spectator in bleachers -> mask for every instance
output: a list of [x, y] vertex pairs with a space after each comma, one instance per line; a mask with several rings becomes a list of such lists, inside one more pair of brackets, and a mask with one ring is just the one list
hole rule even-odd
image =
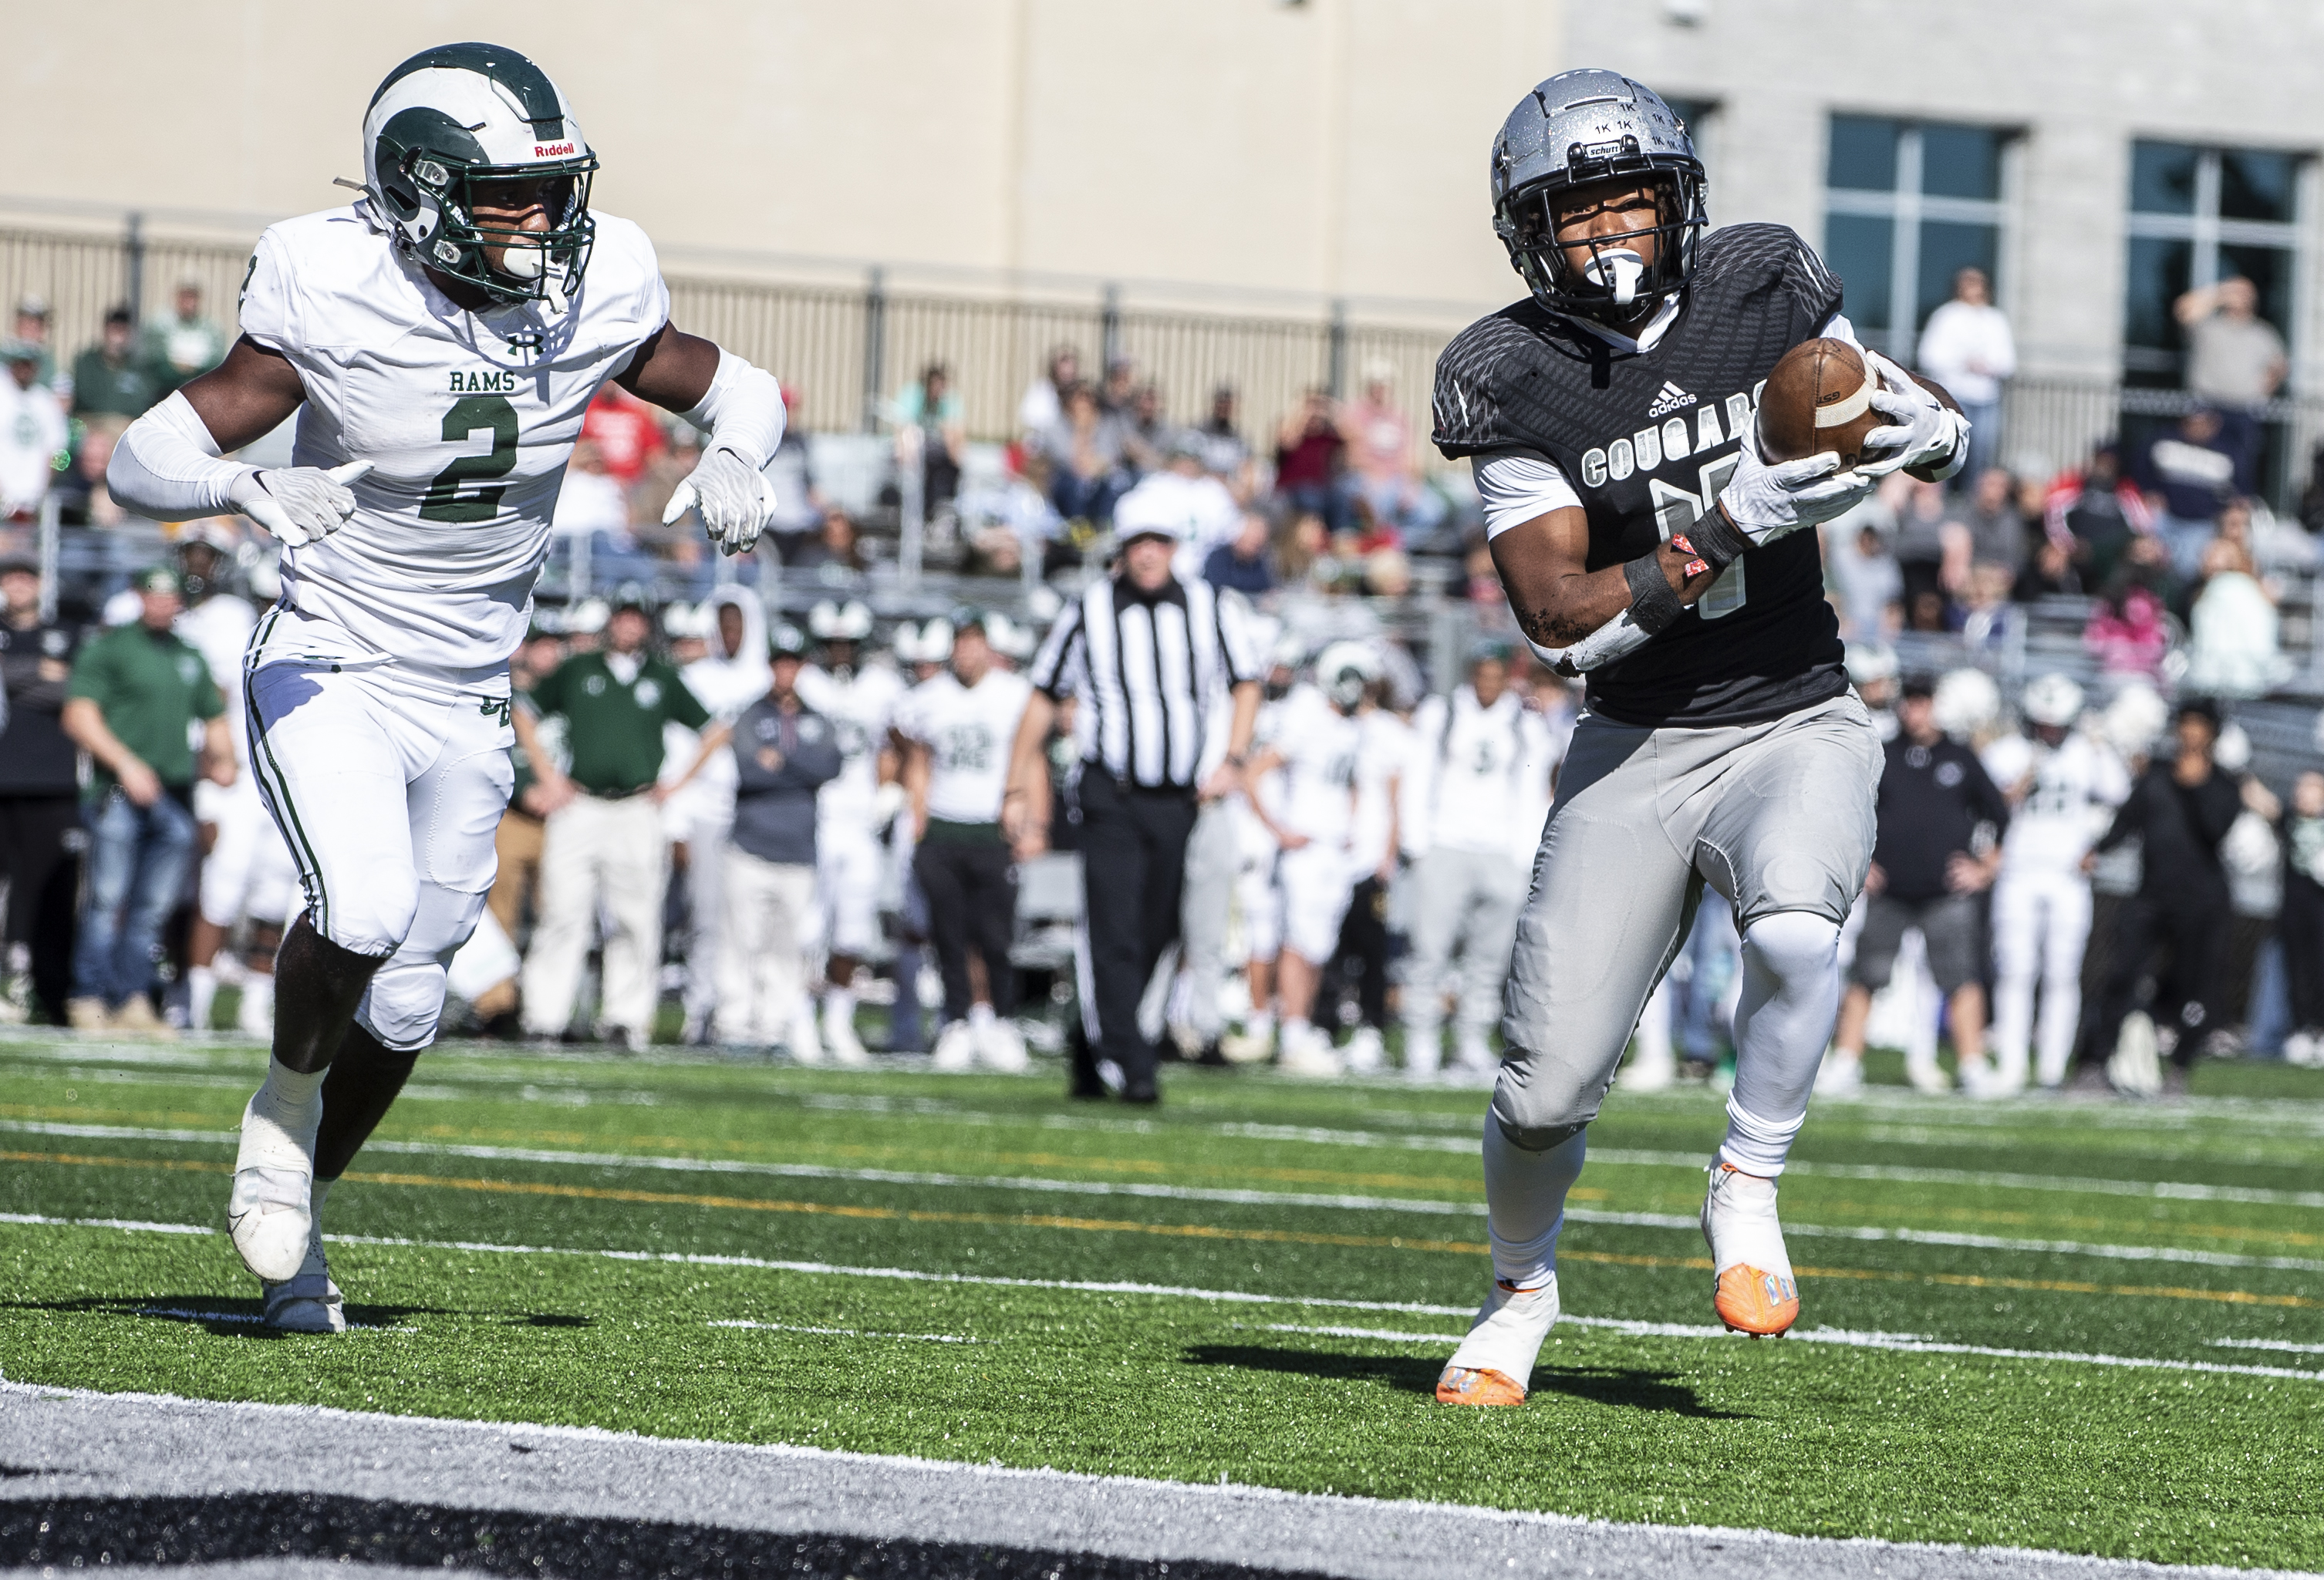
[[19, 299], [14, 310], [12, 338], [36, 347], [39, 354], [39, 371], [35, 382], [56, 392], [60, 402], [69, 403], [73, 393], [69, 377], [60, 381], [51, 338], [51, 309], [46, 299], [35, 293], [28, 293]]
[[613, 381], [606, 382], [584, 415], [580, 436], [592, 444], [604, 471], [624, 491], [636, 485], [658, 455], [668, 446], [664, 432], [650, 407]]
[[[786, 384], [781, 390], [786, 414], [784, 433], [763, 471], [774, 490], [776, 503], [767, 527], [779, 556], [820, 527], [823, 505], [812, 474], [803, 394], [797, 386]], [[658, 520], [667, 494], [649, 511], [640, 501], [636, 507], [639, 520]], [[700, 437], [690, 424], [679, 424], [680, 436]], [[690, 539], [702, 535], [689, 532]]]
[[153, 567], [138, 577], [139, 618], [88, 642], [75, 662], [62, 715], [63, 730], [93, 759], [85, 812], [89, 835], [87, 896], [78, 925], [68, 1019], [80, 1032], [173, 1035], [146, 997], [161, 928], [180, 897], [197, 837], [190, 795], [198, 768], [222, 787], [235, 781], [237, 759], [224, 719], [224, 700], [198, 651], [177, 636], [171, 626], [183, 607], [180, 578], [167, 567]]
[[174, 293], [172, 317], [146, 326], [143, 351], [164, 394], [218, 365], [225, 358], [228, 342], [220, 328], [202, 313], [203, 289], [197, 278], [181, 277]]
[[1233, 385], [1222, 383], [1213, 390], [1209, 417], [1194, 430], [1200, 442], [1204, 468], [1228, 486], [1239, 500], [1250, 501], [1255, 489], [1251, 452], [1238, 426], [1238, 396]]
[[1351, 525], [1351, 508], [1343, 473], [1347, 445], [1329, 393], [1320, 387], [1308, 390], [1301, 405], [1286, 416], [1279, 429], [1276, 455], [1276, 491], [1294, 511], [1320, 518], [1327, 533], [1337, 534]]
[[1934, 310], [1922, 333], [1917, 354], [1920, 371], [1941, 384], [1953, 396], [1970, 423], [1970, 451], [1963, 479], [1982, 479], [1998, 453], [2002, 382], [2015, 374], [2016, 362], [2014, 338], [2006, 316], [1992, 302], [1989, 280], [1983, 270], [1969, 266], [1955, 272], [1953, 297]]
[[1965, 586], [1970, 559], [1969, 534], [1950, 514], [1943, 484], [1914, 483], [1898, 515], [1898, 526], [1892, 546], [1903, 584], [1906, 627], [1918, 631], [1941, 631], [1950, 629], [1950, 604], [1952, 590]]
[[[2207, 547], [2203, 563], [2204, 578], [2189, 613], [2190, 639], [2184, 684], [2192, 691], [2218, 696], [2258, 697], [2289, 679], [2293, 666], [2279, 648], [2279, 620], [2273, 596], [2257, 575], [2246, 546], [2234, 537], [2222, 536]], [[2247, 533], [2249, 514], [2243, 512], [2242, 525]]]
[[2167, 622], [2171, 608], [2182, 589], [2157, 537], [2141, 534], [2132, 539], [2085, 628], [2084, 644], [2107, 672], [2159, 677], [2172, 638]]
[[2221, 413], [2223, 447], [2236, 459], [2240, 491], [2254, 492], [2261, 409], [2281, 387], [2289, 369], [2285, 342], [2276, 327], [2257, 314], [2258, 290], [2249, 279], [2232, 275], [2209, 287], [2188, 290], [2174, 302], [2174, 313], [2187, 341], [2185, 387], [2191, 395]]
[[2299, 523], [2312, 536], [2324, 534], [2324, 443], [2319, 443], [2311, 452], [2310, 476], [2301, 491], [2298, 510]]
[[6, 377], [0, 379], [0, 518], [28, 523], [35, 519], [57, 475], [56, 465], [68, 450], [69, 428], [62, 408], [54, 393], [39, 382], [40, 348], [23, 341], [11, 341], [0, 349], [0, 360], [6, 363]]
[[136, 354], [134, 317], [124, 304], [110, 309], [104, 319], [100, 340], [83, 350], [72, 364], [70, 415], [91, 427], [103, 427], [116, 435], [159, 400], [164, 390], [152, 367]]
[[921, 466], [924, 508], [931, 512], [952, 503], [957, 496], [966, 440], [963, 406], [959, 395], [952, 390], [949, 368], [938, 361], [926, 365], [919, 381], [899, 393], [889, 414], [898, 428], [898, 464]]
[[1139, 385], [1131, 393], [1127, 409], [1120, 414], [1126, 458], [1132, 471], [1142, 477], [1159, 470], [1166, 464], [1171, 454], [1174, 436], [1163, 415], [1161, 395], [1157, 386], [1149, 381]]
[[1393, 365], [1382, 358], [1367, 365], [1361, 397], [1343, 409], [1340, 424], [1346, 441], [1349, 480], [1375, 520], [1400, 544], [1426, 536], [1442, 521], [1448, 510], [1443, 498], [1424, 485], [1412, 452], [1412, 422], [1392, 398]]
[[1269, 553], [1270, 527], [1266, 516], [1259, 510], [1246, 508], [1240, 516], [1236, 537], [1212, 548], [1203, 565], [1203, 578], [1220, 590], [1234, 590], [1255, 599], [1274, 590], [1276, 582]]
[[1896, 528], [1891, 498], [1903, 491], [1884, 485], [1879, 492], [1820, 529], [1824, 546], [1823, 565], [1844, 640], [1853, 642], [1883, 639], [1903, 620], [1904, 577], [1889, 542]]
[[2252, 491], [2248, 472], [2226, 433], [2220, 411], [2200, 406], [2186, 413], [2173, 429], [2158, 435], [2145, 446], [2133, 472], [2180, 576], [2191, 578], [2199, 570], [2203, 548], [2213, 536], [2218, 512], [2239, 494]]
[[1023, 457], [1020, 473], [1008, 473], [964, 492], [958, 501], [964, 533], [973, 556], [970, 574], [1019, 574], [1028, 553], [1040, 560], [1047, 572], [1050, 547], [1058, 540], [1064, 524], [1048, 499], [1049, 467], [1047, 456], [1030, 450]]
[[1120, 421], [1127, 421], [1139, 387], [1136, 363], [1126, 356], [1118, 356], [1107, 363], [1101, 386], [1096, 391], [1099, 406], [1105, 415]]
[[1102, 409], [1096, 392], [1083, 383], [1067, 390], [1062, 418], [1042, 436], [1041, 446], [1052, 467], [1051, 500], [1059, 515], [1069, 522], [1078, 521], [1102, 528], [1111, 520], [1113, 505], [1130, 483], [1124, 467], [1124, 447], [1120, 425]]
[[2096, 588], [2106, 585], [2133, 537], [2152, 530], [2152, 517], [2143, 495], [2123, 473], [2119, 450], [2110, 442], [2097, 446], [2085, 467], [2061, 473], [2046, 490], [2044, 522], [2049, 537], [2070, 538], [2070, 552], [2084, 587]]
[[1949, 514], [1966, 529], [1970, 566], [1999, 566], [2013, 583], [2025, 558], [2025, 524], [2018, 510], [2015, 479], [2006, 469], [1990, 468], [1978, 476], [1967, 498]]
[[800, 547], [789, 567], [810, 574], [817, 583], [836, 586], [851, 584], [868, 569], [853, 519], [844, 510], [834, 505], [825, 510], [819, 535]]
[[72, 848], [81, 827], [77, 749], [60, 725], [71, 666], [83, 634], [76, 623], [41, 619], [41, 579], [33, 560], [21, 557], [0, 561], [0, 681], [7, 700], [6, 722], [0, 729], [0, 868], [9, 885], [5, 935], [5, 962], [0, 969], [0, 1024], [33, 1017], [60, 1018], [70, 990], [70, 953], [80, 866]]
[[707, 558], [705, 535], [696, 516], [690, 512], [677, 522], [665, 525], [660, 518], [677, 486], [701, 460], [701, 434], [689, 424], [680, 422], [669, 432], [667, 447], [653, 449], [641, 475], [626, 490], [629, 532], [640, 546], [658, 557], [682, 565], [697, 565]]
[[2037, 537], [2034, 550], [2016, 579], [2011, 595], [2015, 602], [2029, 602], [2047, 597], [2079, 596], [2085, 591], [2075, 560], [2070, 538], [2062, 543], [2045, 535]]
[[1078, 349], [1063, 344], [1051, 352], [1046, 372], [1028, 384], [1020, 400], [1017, 417], [1020, 437], [1032, 440], [1059, 424], [1064, 415], [1064, 396], [1080, 379]]

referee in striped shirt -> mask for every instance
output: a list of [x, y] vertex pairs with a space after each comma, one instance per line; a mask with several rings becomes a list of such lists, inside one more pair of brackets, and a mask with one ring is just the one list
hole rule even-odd
[[1003, 817], [1021, 860], [1046, 849], [1050, 797], [1044, 749], [1060, 701], [1078, 699], [1073, 727], [1083, 763], [1079, 785], [1085, 897], [1079, 973], [1086, 1054], [1076, 1050], [1074, 1095], [1094, 1097], [1111, 1089], [1128, 1102], [1155, 1102], [1157, 1052], [1140, 1033], [1138, 1006], [1159, 959], [1178, 933], [1185, 849], [1200, 803], [1237, 790], [1259, 703], [1260, 667], [1240, 599], [1173, 572], [1173, 556], [1192, 529], [1192, 510], [1183, 491], [1148, 484], [1123, 497], [1114, 515], [1121, 549], [1112, 575], [1093, 583], [1056, 622], [1028, 675], [1035, 689], [1016, 738]]

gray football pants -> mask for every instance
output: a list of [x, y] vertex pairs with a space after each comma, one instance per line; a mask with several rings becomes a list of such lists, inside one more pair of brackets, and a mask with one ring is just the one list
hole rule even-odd
[[1462, 952], [1456, 1024], [1462, 1033], [1481, 1038], [1500, 1015], [1503, 986], [1526, 892], [1526, 869], [1507, 853], [1435, 848], [1420, 858], [1406, 876], [1412, 891], [1407, 932], [1410, 947], [1403, 997], [1407, 1066], [1419, 1070], [1437, 1067], [1443, 998], [1456, 947]]
[[1234, 809], [1223, 799], [1204, 802], [1199, 811], [1185, 850], [1180, 928], [1183, 966], [1187, 974], [1186, 1019], [1189, 1025], [1204, 1042], [1218, 1037], [1224, 1024], [1219, 1004], [1229, 972], [1228, 941], [1231, 906], [1240, 862]]
[[[1730, 900], [1739, 931], [1775, 913], [1805, 912], [1840, 927], [1862, 885], [1875, 840], [1874, 805], [1883, 760], [1879, 739], [1861, 703], [1846, 695], [1777, 719], [1739, 726], [1644, 729], [1585, 715], [1576, 730], [1536, 863], [1505, 988], [1502, 1029], [1507, 1047], [1490, 1111], [1499, 1129], [1515, 1145], [1535, 1153], [1557, 1145], [1595, 1119], [1645, 1003], [1686, 935], [1705, 882]], [[1738, 1098], [1752, 1072], [1738, 1070]]]

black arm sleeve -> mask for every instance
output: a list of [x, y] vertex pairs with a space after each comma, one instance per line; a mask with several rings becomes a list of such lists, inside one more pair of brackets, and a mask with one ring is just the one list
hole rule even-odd
[[2107, 831], [2097, 842], [2094, 848], [2098, 852], [2112, 850], [2133, 836], [2144, 834], [2146, 818], [2145, 804], [2148, 797], [2152, 773], [2152, 768], [2134, 784], [2132, 793], [2117, 810]]

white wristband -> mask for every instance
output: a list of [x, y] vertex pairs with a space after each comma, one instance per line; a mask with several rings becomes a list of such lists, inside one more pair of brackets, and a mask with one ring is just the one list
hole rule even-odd
[[106, 473], [107, 488], [115, 501], [134, 512], [159, 520], [183, 520], [235, 512], [238, 508], [232, 497], [235, 485], [259, 469], [222, 459], [219, 446], [182, 391], [175, 391], [130, 424], [115, 445]]
[[742, 460], [754, 471], [763, 468], [779, 446], [785, 429], [786, 414], [779, 387], [773, 376], [721, 347], [719, 364], [708, 391], [696, 406], [680, 415], [709, 436], [708, 448], [726, 449]]

